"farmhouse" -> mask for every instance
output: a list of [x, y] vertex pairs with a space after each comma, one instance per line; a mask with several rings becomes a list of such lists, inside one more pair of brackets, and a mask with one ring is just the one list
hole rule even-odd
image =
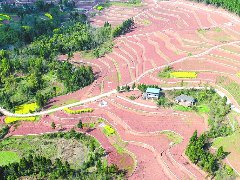
[[194, 104], [196, 101], [197, 100], [193, 98], [193, 97], [182, 94], [183, 95], [178, 96], [175, 98], [175, 102], [176, 102], [181, 105], [184, 106], [188, 107], [194, 105]]
[[145, 93], [143, 93], [143, 99], [158, 99], [160, 97], [161, 91], [159, 88], [147, 88]]

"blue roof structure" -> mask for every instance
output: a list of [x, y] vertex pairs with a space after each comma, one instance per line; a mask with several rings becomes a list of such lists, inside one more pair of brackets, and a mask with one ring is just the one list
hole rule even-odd
[[147, 88], [146, 93], [148, 93], [159, 94], [161, 90], [158, 88]]

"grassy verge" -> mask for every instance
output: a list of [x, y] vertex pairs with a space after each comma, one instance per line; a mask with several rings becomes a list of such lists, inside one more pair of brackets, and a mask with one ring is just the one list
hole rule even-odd
[[179, 135], [171, 131], [164, 131], [160, 133], [163, 134], [167, 136], [167, 138], [175, 144], [180, 144], [183, 140], [183, 138]]
[[[102, 130], [103, 132], [106, 136], [111, 144], [116, 150], [119, 156], [119, 160], [120, 159], [117, 164], [120, 167], [127, 170], [129, 175], [131, 175], [137, 165], [135, 155], [127, 150], [126, 147], [128, 143], [122, 140], [118, 133], [109, 125], [105, 125]], [[102, 119], [99, 119], [98, 122], [106, 123], [106, 121]]]
[[173, 108], [174, 110], [186, 112], [187, 111], [192, 111], [192, 108], [191, 107], [187, 107], [179, 105], [175, 105]]
[[230, 153], [227, 156], [228, 159], [234, 167], [239, 173], [240, 169], [239, 163], [240, 155], [240, 145], [239, 147], [240, 141], [240, 130], [237, 130], [236, 132], [231, 135], [226, 137], [222, 137], [216, 138], [213, 142], [213, 147], [218, 148], [222, 146], [224, 151]]
[[239, 105], [240, 103], [240, 85], [234, 81], [227, 77], [221, 76], [217, 78], [217, 85], [221, 86], [222, 87], [228, 91], [234, 98], [237, 102]]
[[39, 116], [29, 117], [9, 117], [9, 116], [4, 119], [4, 120], [6, 124], [8, 124], [18, 121], [35, 121], [39, 120]]
[[111, 136], [116, 134], [115, 130], [110, 126], [109, 125], [105, 125], [103, 128], [103, 133], [108, 136]]
[[64, 111], [69, 114], [76, 114], [89, 113], [93, 112], [93, 109], [91, 108], [87, 108], [76, 110], [72, 110], [68, 108], [65, 108]]
[[118, 6], [125, 7], [138, 7], [142, 6], [142, 4], [141, 0], [131, 0], [133, 1], [125, 2], [110, 2], [110, 5]]

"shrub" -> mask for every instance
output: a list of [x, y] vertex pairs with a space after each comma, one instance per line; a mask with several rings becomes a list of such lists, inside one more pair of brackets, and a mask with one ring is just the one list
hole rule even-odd
[[117, 37], [121, 35], [125, 34], [131, 30], [133, 28], [134, 24], [134, 20], [132, 19], [133, 18], [129, 19], [125, 21], [121, 24], [114, 28], [112, 33], [113, 37]]
[[161, 78], [170, 78], [170, 74], [173, 70], [174, 69], [170, 66], [165, 67], [162, 71], [159, 72], [158, 76]]
[[99, 11], [101, 11], [105, 8], [103, 6], [99, 5], [95, 8]]
[[108, 136], [114, 135], [115, 134], [115, 130], [110, 126], [109, 125], [105, 125], [103, 130], [104, 134], [106, 134]]
[[132, 95], [130, 96], [129, 97], [130, 100], [135, 100], [136, 98], [136, 97]]

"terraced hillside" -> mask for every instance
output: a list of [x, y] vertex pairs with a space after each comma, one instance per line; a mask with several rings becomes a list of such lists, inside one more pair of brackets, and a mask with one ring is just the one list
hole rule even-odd
[[[70, 101], [80, 101], [115, 90], [117, 86], [135, 83], [156, 84], [162, 86], [177, 86], [182, 82], [189, 86], [199, 86], [199, 84], [209, 84], [220, 89], [228, 95], [235, 107], [240, 107], [236, 96], [227, 88], [227, 84], [220, 81], [222, 77], [239, 85], [240, 81], [239, 75], [240, 69], [240, 18], [222, 10], [186, 1], [161, 1], [145, 0], [142, 6], [134, 7], [112, 6], [91, 19], [92, 23], [96, 26], [100, 26], [107, 21], [114, 26], [131, 17], [135, 20], [136, 28], [127, 34], [115, 39], [115, 45], [112, 52], [101, 58], [89, 60], [81, 58], [80, 53], [75, 53], [70, 62], [77, 64], [87, 64], [93, 67], [97, 78], [93, 84], [73, 93], [52, 99], [50, 105], [55, 106], [60, 106]], [[181, 112], [170, 109], [162, 109], [155, 106], [151, 102], [141, 101], [131, 101], [127, 98], [113, 93], [106, 97], [84, 105], [95, 109], [93, 113], [70, 115], [61, 110], [45, 116], [37, 123], [25, 122], [15, 130], [11, 131], [11, 135], [52, 132], [50, 125], [53, 120], [58, 125], [67, 129], [73, 128], [80, 119], [85, 123], [93, 123], [98, 118], [103, 118], [105, 123], [111, 125], [116, 131], [117, 137], [121, 139], [121, 143], [115, 139], [108, 138], [101, 133], [101, 126], [97, 125], [87, 133], [96, 137], [109, 152], [108, 158], [110, 162], [118, 163], [128, 159], [130, 168], [129, 179], [204, 179], [206, 174], [190, 162], [183, 154], [189, 139], [195, 130], [202, 132], [207, 129], [206, 118], [191, 112]], [[172, 66], [175, 71], [193, 71], [197, 73], [197, 78], [189, 79], [165, 78], [159, 78], [158, 73], [166, 66]], [[122, 156], [115, 144], [121, 144], [124, 151], [127, 155]], [[174, 143], [169, 133], [180, 138], [181, 142]], [[99, 103], [103, 100], [108, 103], [106, 107], [100, 107]], [[240, 171], [240, 169], [236, 169], [236, 173]], [[126, 168], [126, 164], [121, 166]]]

